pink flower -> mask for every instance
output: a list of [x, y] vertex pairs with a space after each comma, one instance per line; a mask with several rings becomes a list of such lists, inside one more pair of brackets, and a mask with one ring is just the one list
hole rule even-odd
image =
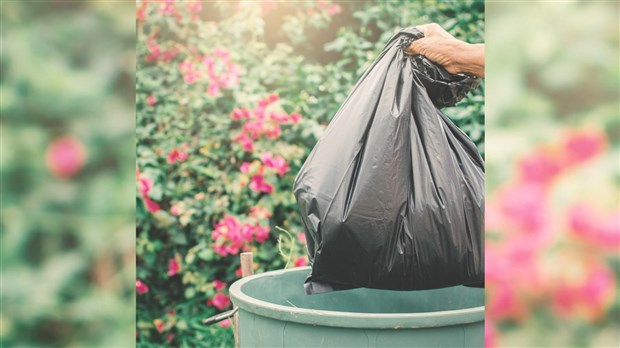
[[147, 104], [150, 106], [152, 106], [156, 104], [157, 100], [155, 96], [152, 95], [147, 98]]
[[242, 146], [245, 152], [252, 152], [254, 149], [254, 144], [251, 138], [245, 133], [240, 133], [235, 139], [235, 141], [239, 142]]
[[219, 322], [219, 325], [224, 328], [227, 328], [231, 326], [231, 322], [230, 318], [226, 318], [228, 319], [224, 319], [223, 321]]
[[178, 272], [180, 268], [179, 265], [175, 259], [171, 258], [168, 262], [168, 271], [167, 275], [170, 277], [174, 276]]
[[171, 343], [175, 336], [174, 333], [168, 333], [166, 336], [166, 341], [167, 343]]
[[143, 0], [141, 3], [140, 7], [136, 10], [136, 19], [141, 22], [146, 20], [147, 16], [148, 6], [148, 2], [147, 0]]
[[569, 258], [562, 260], [562, 266], [568, 268], [572, 272], [559, 272], [553, 282], [554, 292], [552, 298], [552, 307], [557, 316], [561, 318], [576, 316], [592, 322], [602, 319], [616, 297], [616, 280], [613, 272], [608, 266], [592, 257], [586, 259], [582, 256], [577, 259], [578, 255], [574, 255]]
[[575, 130], [567, 134], [566, 135], [561, 144], [563, 151], [564, 149], [567, 164], [570, 165], [581, 163], [601, 153], [605, 148], [607, 144], [607, 140], [604, 132], [598, 129], [584, 129], [580, 130]]
[[152, 213], [159, 211], [161, 208], [158, 203], [153, 201], [148, 197], [143, 197], [147, 210]]
[[260, 193], [260, 192], [264, 192], [269, 194], [273, 193], [274, 187], [266, 181], [262, 175], [255, 175], [251, 177], [251, 181], [249, 185], [249, 188], [253, 191]]
[[266, 138], [271, 139], [277, 139], [281, 134], [281, 129], [278, 124], [274, 123], [267, 123], [263, 128], [263, 134], [264, 132]]
[[182, 75], [183, 75], [184, 81], [187, 84], [192, 84], [202, 78], [200, 71], [196, 70], [194, 64], [191, 60], [185, 60], [185, 61], [179, 64], [179, 69]]
[[495, 326], [493, 322], [492, 323], [490, 319], [485, 318], [485, 326], [484, 330], [485, 332], [484, 341], [485, 339], [484, 346], [486, 348], [494, 348], [498, 346], [497, 341], [497, 335]]
[[297, 232], [297, 237], [298, 241], [302, 243], [303, 244], [307, 244], [306, 236], [304, 232], [299, 232], [298, 234]]
[[149, 287], [144, 283], [140, 280], [138, 280], [140, 279], [136, 280], [136, 290], [139, 295], [141, 295], [149, 292]]
[[222, 293], [217, 293], [213, 298], [212, 300], [213, 306], [220, 310], [223, 310], [230, 306], [231, 303], [229, 297]]
[[191, 21], [195, 21], [199, 19], [199, 15], [203, 8], [202, 7], [202, 3], [199, 1], [188, 1], [190, 2], [186, 2], [185, 6], [188, 11], [191, 15]]
[[172, 61], [178, 52], [178, 50], [173, 48], [166, 50], [162, 53], [162, 56], [161, 61], [165, 62], [166, 63]]
[[289, 115], [290, 120], [295, 124], [298, 124], [301, 119], [301, 115], [297, 113], [293, 113]]
[[220, 92], [220, 88], [218, 84], [214, 82], [210, 82], [207, 88], [207, 94], [214, 97], [218, 96]]
[[281, 123], [287, 122], [289, 119], [289, 115], [288, 115], [284, 112], [271, 112], [269, 116], [270, 119], [276, 122]]
[[68, 136], [64, 136], [55, 139], [47, 148], [45, 157], [47, 166], [50, 172], [54, 175], [60, 178], [66, 179], [71, 177], [78, 173], [82, 168], [86, 160], [86, 151], [84, 146], [78, 139]]
[[270, 228], [269, 226], [261, 226], [260, 224], [256, 224], [254, 227], [254, 234], [255, 238], [258, 243], [262, 243], [267, 239], [269, 238], [269, 234]]
[[283, 158], [279, 156], [273, 157], [272, 152], [267, 152], [260, 155], [261, 160], [266, 167], [276, 169], [281, 177], [290, 170], [288, 163]]
[[163, 333], [165, 329], [165, 327], [163, 321], [160, 319], [154, 319], [153, 322], [157, 331], [160, 333]]
[[238, 109], [240, 108], [234, 108], [232, 113], [231, 114], [231, 118], [234, 120], [248, 119], [250, 115], [248, 110], [244, 108]]
[[518, 183], [501, 188], [496, 195], [498, 211], [502, 216], [504, 224], [507, 227], [529, 235], [538, 235], [542, 236], [549, 228], [547, 219], [548, 211], [546, 201], [547, 193], [544, 187], [537, 184]]
[[333, 16], [341, 12], [341, 8], [339, 5], [335, 4], [332, 5], [327, 8], [327, 12], [329, 16]]
[[279, 100], [279, 95], [274, 93], [275, 94], [271, 94], [264, 98], [259, 101], [258, 104], [259, 107], [264, 108], [271, 104], [272, 104]]
[[611, 213], [606, 216], [596, 211], [592, 208], [584, 204], [576, 204], [569, 209], [568, 214], [568, 224], [571, 234], [600, 250], [617, 251], [620, 244], [620, 212]]
[[226, 286], [226, 283], [223, 282], [219, 280], [215, 280], [216, 281], [213, 281], [214, 288], [218, 291], [222, 289]]
[[212, 51], [212, 53], [213, 55], [221, 59], [221, 60], [228, 61], [230, 60], [230, 53], [225, 49], [221, 48], [217, 48]]
[[168, 155], [167, 157], [167, 161], [169, 164], [173, 164], [177, 161], [181, 162], [185, 161], [188, 157], [187, 153], [181, 150], [179, 150], [175, 148], [176, 149], [171, 150]]
[[307, 265], [307, 261], [306, 257], [301, 256], [297, 258], [296, 258], [294, 262], [295, 267], [302, 267]]
[[153, 185], [153, 180], [146, 178], [142, 177], [138, 177], [138, 185], [139, 191], [143, 197], [149, 196], [148, 195], [148, 194]]
[[155, 40], [154, 36], [148, 36], [146, 40], [147, 49], [149, 50], [149, 55], [144, 59], [148, 62], [152, 62], [158, 59], [161, 53], [161, 49], [159, 45], [153, 40]]
[[248, 162], [243, 162], [240, 168], [240, 171], [245, 174], [249, 173], [250, 165], [250, 163]]
[[533, 152], [522, 158], [518, 165], [518, 169], [521, 180], [525, 182], [531, 182], [545, 184], [549, 183], [553, 179], [564, 169], [563, 156], [548, 149], [541, 148]]

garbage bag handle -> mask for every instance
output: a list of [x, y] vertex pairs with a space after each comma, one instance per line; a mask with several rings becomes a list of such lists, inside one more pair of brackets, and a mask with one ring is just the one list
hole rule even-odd
[[[406, 36], [409, 40], [403, 43], [407, 46], [411, 43], [411, 42], [421, 38], [425, 35], [414, 26], [410, 26], [412, 27], [403, 28], [398, 32], [390, 39], [386, 45], [386, 48], [391, 45], [394, 41], [402, 37], [402, 36]], [[404, 48], [406, 47], [401, 47]]]

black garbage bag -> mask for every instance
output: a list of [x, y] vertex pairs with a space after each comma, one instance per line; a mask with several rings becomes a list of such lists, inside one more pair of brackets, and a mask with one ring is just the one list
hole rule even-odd
[[401, 31], [392, 38], [380, 55], [357, 83], [310, 154], [297, 176], [293, 188], [305, 229], [309, 257], [312, 264], [312, 270], [305, 283], [306, 293], [311, 294], [362, 287], [397, 290], [422, 290], [457, 285], [484, 286], [484, 237], [483, 232], [484, 210], [484, 164], [473, 142], [438, 109], [454, 104], [479, 85], [479, 79], [462, 75], [453, 75], [421, 56], [410, 56], [403, 49], [413, 40], [420, 38], [424, 35], [413, 27]]

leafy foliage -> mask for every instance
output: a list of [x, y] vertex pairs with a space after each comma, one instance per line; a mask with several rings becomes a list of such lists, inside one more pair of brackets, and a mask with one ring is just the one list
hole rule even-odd
[[[144, 346], [156, 344], [232, 346], [230, 329], [219, 326], [203, 327], [199, 321], [230, 307], [226, 287], [239, 277], [238, 253], [244, 250], [254, 251], [256, 272], [306, 264], [302, 227], [291, 190], [296, 173], [355, 82], [399, 27], [436, 21], [469, 42], [481, 42], [483, 30], [483, 2], [376, 2], [336, 4], [324, 1], [283, 3], [259, 2], [222, 3], [178, 2], [154, 3], [138, 2], [137, 92], [137, 243], [139, 292], [138, 303], [138, 343]], [[483, 148], [482, 88], [447, 113]]]
[[134, 322], [135, 241], [133, 233], [135, 224], [134, 209], [134, 82], [135, 65], [130, 52], [135, 48], [133, 5], [99, 2], [2, 2], [2, 42], [0, 84], [1, 142], [0, 171], [2, 178], [0, 190], [2, 202], [0, 225], [2, 276], [0, 330], [0, 346], [14, 347], [57, 346], [131, 346], [135, 341], [135, 333], [130, 328]]

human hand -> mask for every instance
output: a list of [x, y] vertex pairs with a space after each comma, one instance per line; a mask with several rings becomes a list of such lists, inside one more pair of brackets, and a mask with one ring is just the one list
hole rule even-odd
[[436, 23], [430, 23], [415, 27], [424, 34], [424, 37], [414, 41], [404, 50], [411, 55], [423, 55], [428, 59], [444, 67], [449, 73], [454, 74], [463, 73], [480, 77], [484, 77], [484, 44], [469, 44], [455, 38]]

